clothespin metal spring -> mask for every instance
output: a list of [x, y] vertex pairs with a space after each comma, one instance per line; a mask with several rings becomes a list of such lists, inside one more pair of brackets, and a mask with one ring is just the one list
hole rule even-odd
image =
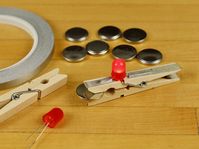
[[13, 93], [11, 97], [11, 100], [15, 100], [19, 99], [22, 94], [31, 93], [37, 92], [38, 94], [38, 99], [42, 98], [41, 97], [41, 90], [37, 89], [33, 90], [29, 88], [28, 89], [27, 91], [22, 91]]

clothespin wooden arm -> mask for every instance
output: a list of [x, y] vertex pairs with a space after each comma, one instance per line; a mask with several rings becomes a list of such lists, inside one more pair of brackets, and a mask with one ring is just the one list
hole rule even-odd
[[[60, 70], [56, 69], [34, 80], [29, 83], [27, 83], [9, 92], [4, 94], [5, 95], [0, 96], [0, 103], [6, 102], [9, 100], [10, 102], [8, 103], [0, 109], [0, 122], [4, 121], [5, 120], [16, 113], [20, 111], [26, 107], [30, 105], [38, 100], [38, 98], [42, 98], [46, 96], [52, 92], [56, 90], [62, 86], [66, 84], [67, 80], [67, 75], [59, 74], [58, 75], [59, 71]], [[14, 94], [18, 95], [20, 97], [17, 99], [12, 99], [12, 98]], [[23, 92], [23, 94], [21, 94], [19, 93]]]
[[125, 78], [124, 82], [128, 84], [129, 83], [138, 84], [142, 82], [147, 82], [152, 81], [156, 79], [171, 75], [171, 74], [175, 74], [181, 70], [181, 68], [175, 63], [171, 63], [169, 64], [162, 65], [160, 66], [156, 66], [149, 68], [144, 69], [130, 72], [128, 72], [127, 76], [129, 77]]
[[127, 73], [127, 76], [122, 84], [121, 81], [114, 81], [110, 78], [112, 77], [107, 77], [90, 80], [84, 81], [85, 86], [87, 87], [90, 92], [94, 93], [105, 92], [109, 89], [112, 88], [116, 89], [120, 89], [125, 87], [129, 85], [127, 84], [134, 84], [135, 86], [143, 82], [147, 82], [156, 79], [167, 76], [167, 75], [174, 74], [181, 70], [179, 66], [175, 63], [172, 63], [163, 65], [159, 66], [156, 66], [149, 68], [144, 69], [130, 72]]
[[27, 89], [30, 85], [30, 83], [26, 83], [22, 85], [4, 94], [0, 96], [0, 106], [3, 107], [4, 106], [11, 101], [11, 98], [12, 94], [13, 94], [17, 92], [24, 91], [22, 90]]

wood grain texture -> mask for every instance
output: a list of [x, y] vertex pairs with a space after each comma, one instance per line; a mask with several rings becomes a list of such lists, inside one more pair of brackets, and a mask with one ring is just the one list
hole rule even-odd
[[[99, 135], [93, 134], [72, 134], [56, 133], [52, 133], [49, 129], [47, 134], [46, 132], [34, 147], [36, 149], [52, 148], [53, 149], [57, 148], [62, 149], [68, 148], [73, 149], [88, 149], [99, 148], [108, 149], [135, 148], [144, 149], [148, 148], [157, 149], [161, 148], [166, 149], [196, 149], [199, 147], [198, 142], [198, 136], [192, 135], [113, 135], [97, 134]], [[31, 133], [7, 133], [0, 136], [1, 142], [0, 147], [6, 149], [13, 149], [13, 146], [9, 144], [15, 144], [14, 148], [21, 149], [25, 149], [28, 147], [32, 140], [24, 141]], [[12, 139], [15, 138], [15, 140]]]
[[[56, 128], [52, 130], [58, 133], [79, 133], [84, 134], [88, 133], [95, 134], [155, 134], [197, 134], [197, 121], [195, 117], [195, 109], [177, 108], [139, 108], [115, 107], [109, 108], [111, 107], [66, 107], [58, 106], [63, 108], [66, 116], [64, 121]], [[41, 106], [40, 104], [39, 108], [32, 107], [24, 110], [15, 116], [6, 121], [1, 124], [0, 128], [0, 132], [19, 132], [17, 131], [29, 132], [33, 130], [41, 125], [41, 118], [45, 111], [49, 111], [51, 109], [47, 106]], [[28, 113], [27, 115], [28, 111], [34, 111], [34, 113]], [[39, 103], [37, 103], [36, 106], [37, 107]], [[116, 114], [116, 116], [112, 116]]]
[[[28, 136], [37, 128], [42, 125], [41, 116], [54, 107], [61, 107], [65, 113], [65, 118], [55, 129], [48, 129], [44, 135], [34, 148], [45, 149], [64, 148], [77, 149], [113, 149], [127, 148], [152, 149], [195, 149], [199, 147], [198, 127], [199, 121], [199, 66], [199, 33], [199, 0], [144, 0], [140, 1], [134, 0], [101, 0], [97, 1], [89, 0], [47, 0], [1, 0], [0, 6], [10, 6], [32, 11], [47, 20], [52, 27], [55, 35], [55, 51], [49, 64], [40, 74], [47, 72], [57, 67], [64, 73], [68, 74], [68, 81], [67, 85], [24, 110], [8, 120], [0, 124], [0, 148], [5, 149], [26, 149], [35, 136], [29, 140], [25, 141]], [[131, 27], [139, 27], [145, 29], [148, 34], [147, 41], [141, 44], [134, 45], [138, 51], [150, 47], [159, 49], [163, 54], [164, 58], [162, 64], [173, 62], [177, 63], [183, 68], [179, 74], [181, 81], [173, 84], [119, 99], [93, 107], [87, 107], [84, 101], [80, 100], [75, 93], [76, 87], [84, 80], [110, 75], [112, 58], [111, 53], [100, 57], [87, 56], [86, 60], [80, 63], [69, 63], [63, 60], [61, 53], [64, 47], [75, 44], [64, 40], [64, 33], [68, 28], [76, 26], [84, 27], [89, 30], [90, 36], [86, 42], [76, 43], [79, 45], [85, 46], [87, 42], [98, 38], [96, 34], [97, 29], [105, 25], [115, 25], [124, 30]], [[10, 26], [0, 24], [0, 68], [4, 68], [13, 64], [21, 59], [28, 53], [33, 41], [29, 35], [20, 29]], [[135, 61], [127, 62], [127, 68], [129, 71], [148, 67]], [[117, 45], [126, 43], [121, 39], [109, 43], [111, 48]], [[0, 94], [9, 90], [0, 90]]]

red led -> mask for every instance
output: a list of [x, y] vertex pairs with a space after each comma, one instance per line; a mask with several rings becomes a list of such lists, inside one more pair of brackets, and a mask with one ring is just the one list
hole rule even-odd
[[43, 114], [43, 118], [42, 118], [44, 123], [47, 125], [49, 126], [47, 127], [54, 128], [57, 124], [61, 119], [62, 119], [64, 115], [63, 111], [59, 108], [53, 108], [53, 109], [44, 115]]
[[118, 81], [123, 81], [126, 76], [126, 67], [125, 60], [123, 59], [115, 59], [112, 63], [112, 72], [111, 76], [112, 74], [112, 79]]

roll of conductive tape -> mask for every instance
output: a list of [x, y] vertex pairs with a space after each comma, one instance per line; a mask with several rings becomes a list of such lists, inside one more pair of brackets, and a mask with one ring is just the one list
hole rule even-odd
[[32, 48], [28, 54], [25, 57], [15, 64], [6, 68], [0, 70], [0, 88], [5, 88], [20, 84], [28, 80], [34, 76], [42, 67], [49, 59], [52, 54], [54, 45], [54, 36], [51, 28], [47, 22], [45, 21], [40, 17], [30, 12], [14, 8], [4, 7], [0, 7], [0, 23], [2, 23], [16, 26], [24, 30], [30, 34], [34, 40]]

